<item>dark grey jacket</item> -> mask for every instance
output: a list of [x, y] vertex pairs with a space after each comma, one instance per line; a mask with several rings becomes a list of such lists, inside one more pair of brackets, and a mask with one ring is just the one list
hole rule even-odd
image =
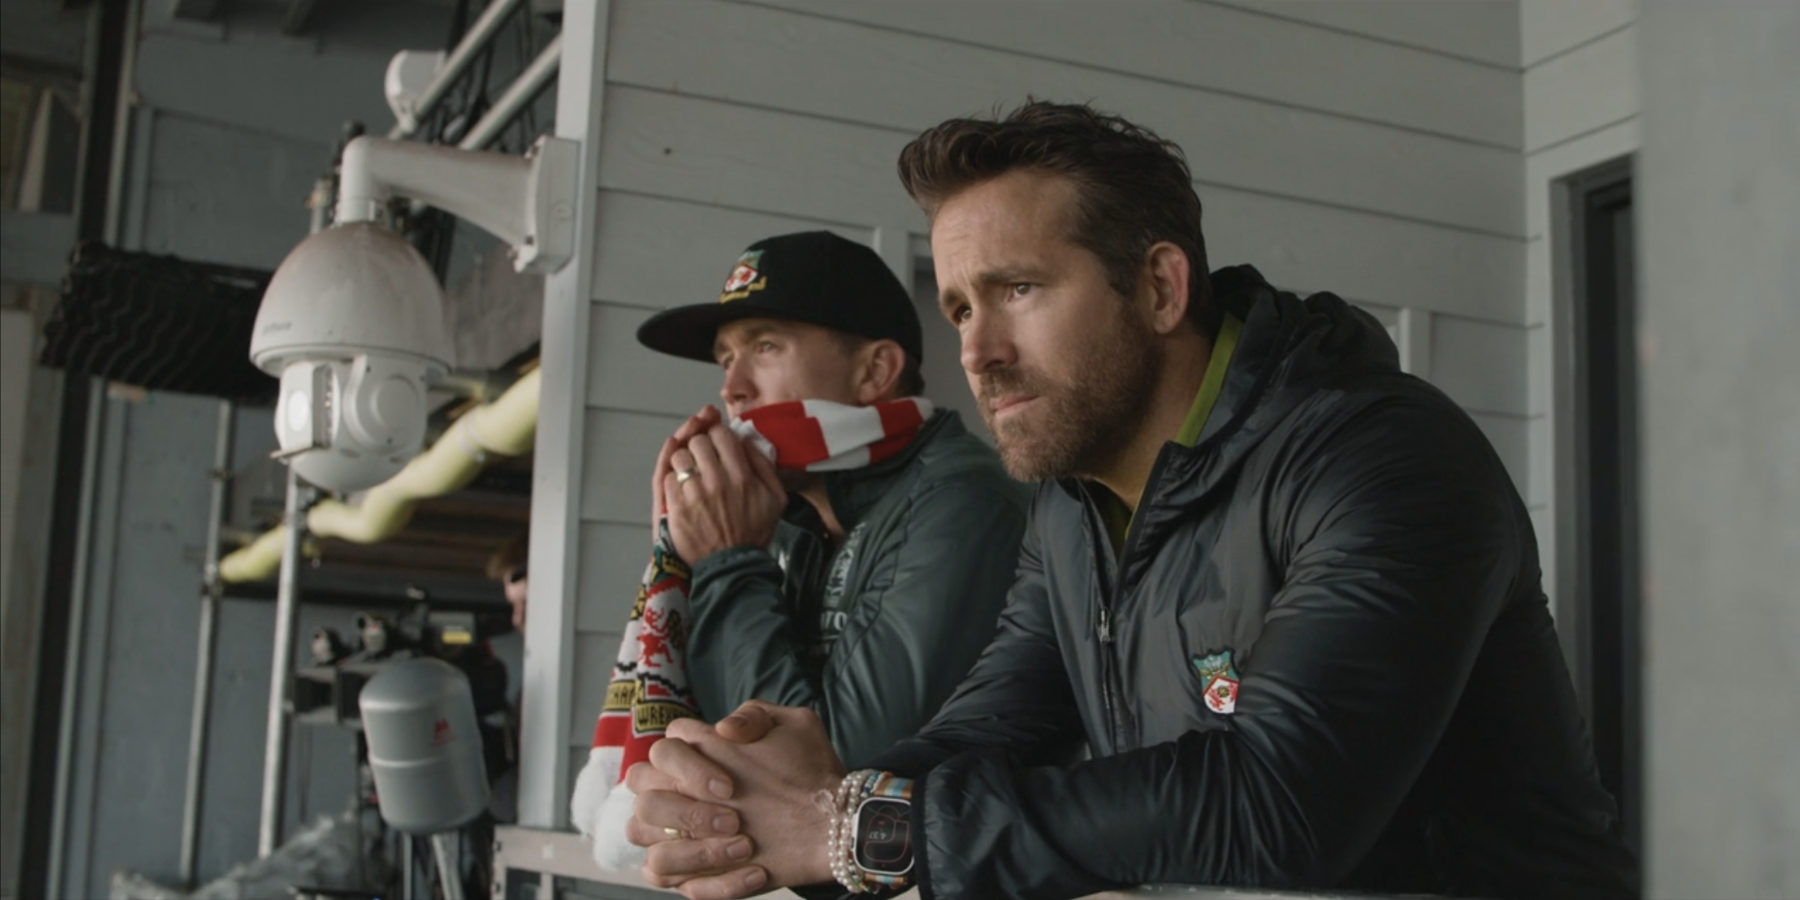
[[[1122, 554], [1116, 560], [1089, 484], [1071, 481], [1040, 486], [998, 636], [952, 699], [922, 733], [881, 757], [878, 767], [927, 775], [912, 815], [923, 893], [928, 898], [1072, 897], [1124, 884], [1182, 883], [1465, 893], [1512, 897], [1623, 896], [1631, 893], [1636, 866], [1617, 836], [1616, 805], [1604, 791], [1544, 598], [1533, 530], [1512, 482], [1478, 427], [1440, 391], [1399, 371], [1393, 345], [1374, 319], [1326, 293], [1304, 300], [1272, 290], [1252, 268], [1215, 273], [1217, 294], [1245, 323], [1218, 403], [1193, 449], [1169, 443], [1158, 456]], [[1196, 661], [1229, 650], [1242, 683], [1234, 713], [1210, 711]], [[1085, 737], [1093, 759], [1064, 762]]]
[[823, 719], [839, 755], [851, 766], [863, 765], [895, 741], [916, 732], [944, 702], [991, 639], [1012, 578], [1029, 501], [1029, 488], [1007, 477], [992, 449], [965, 429], [955, 411], [939, 410], [902, 454], [874, 466], [825, 474], [826, 491], [847, 539], [833, 555], [810, 504], [795, 498], [770, 550], [743, 546], [715, 553], [692, 567], [689, 675], [704, 718], [715, 720], [751, 698], [814, 709]]

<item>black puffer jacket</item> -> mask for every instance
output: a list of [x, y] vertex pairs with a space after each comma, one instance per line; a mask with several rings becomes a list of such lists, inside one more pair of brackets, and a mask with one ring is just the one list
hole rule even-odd
[[[920, 879], [926, 898], [1072, 897], [1123, 884], [1180, 883], [1435, 892], [1510, 897], [1629, 896], [1636, 866], [1617, 836], [1616, 805], [1604, 791], [1547, 608], [1531, 525], [1511, 480], [1477, 426], [1436, 388], [1398, 371], [1395, 347], [1374, 319], [1326, 293], [1303, 300], [1275, 291], [1249, 266], [1215, 273], [1216, 293], [1245, 324], [1220, 398], [1195, 447], [1163, 447], [1122, 553], [1115, 557], [1090, 485], [1071, 481], [1040, 486], [998, 636], [937, 718], [876, 763], [890, 770], [924, 774], [913, 815]], [[1201, 669], [1227, 650], [1241, 686], [1229, 715], [1207, 708]], [[1085, 737], [1092, 759], [1067, 762]]]

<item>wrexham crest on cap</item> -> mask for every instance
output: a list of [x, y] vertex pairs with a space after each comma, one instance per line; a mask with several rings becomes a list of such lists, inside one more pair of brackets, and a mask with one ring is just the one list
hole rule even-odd
[[751, 250], [742, 254], [731, 271], [724, 285], [719, 302], [723, 303], [744, 298], [754, 291], [761, 290], [767, 286], [767, 277], [760, 272], [759, 267], [763, 251], [759, 250]]
[[1205, 657], [1197, 655], [1190, 660], [1204, 686], [1203, 696], [1207, 707], [1217, 714], [1226, 715], [1234, 713], [1238, 697], [1240, 679], [1232, 661], [1232, 651], [1225, 650]]

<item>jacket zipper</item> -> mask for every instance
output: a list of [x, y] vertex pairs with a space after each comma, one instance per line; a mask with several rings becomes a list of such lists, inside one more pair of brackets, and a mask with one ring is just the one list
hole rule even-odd
[[1106, 534], [1104, 518], [1087, 485], [1083, 484], [1080, 488], [1090, 542], [1095, 554], [1096, 570], [1092, 586], [1097, 597], [1096, 636], [1101, 645], [1099, 654], [1101, 666], [1101, 701], [1108, 728], [1115, 745], [1119, 732], [1114, 691], [1116, 677], [1111, 647], [1114, 641], [1110, 621], [1110, 606], [1100, 573], [1107, 558], [1111, 554], [1110, 539]]
[[[1135, 748], [1135, 726], [1129, 727], [1124, 721], [1121, 703], [1123, 691], [1115, 651], [1115, 641], [1110, 616], [1112, 604], [1124, 595], [1126, 564], [1139, 538], [1134, 516], [1133, 526], [1128, 531], [1126, 540], [1115, 561], [1114, 588], [1109, 596], [1103, 592], [1100, 598], [1097, 627], [1102, 663], [1102, 696], [1112, 734], [1114, 753]], [[1151, 488], [1158, 483], [1167, 455], [1166, 448], [1156, 459], [1139, 500], [1139, 512], [1151, 496]], [[1128, 744], [1125, 738], [1128, 730], [1134, 736]], [[1089, 502], [1097, 514], [1097, 506], [1090, 497]]]

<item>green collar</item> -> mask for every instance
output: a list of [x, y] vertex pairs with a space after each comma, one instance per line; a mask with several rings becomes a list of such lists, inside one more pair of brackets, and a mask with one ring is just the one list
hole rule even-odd
[[1242, 329], [1242, 322], [1234, 316], [1226, 315], [1214, 345], [1210, 361], [1187, 417], [1174, 440], [1186, 448], [1194, 446], [1222, 391], [1227, 368]]
[[[1235, 316], [1227, 314], [1214, 344], [1209, 363], [1186, 418], [1174, 439], [1180, 445], [1191, 448], [1196, 443], [1222, 391], [1227, 370], [1243, 326], [1242, 321]], [[1109, 531], [1115, 553], [1121, 553], [1134, 515], [1123, 502], [1109, 492], [1103, 492], [1105, 500], [1101, 510]]]

